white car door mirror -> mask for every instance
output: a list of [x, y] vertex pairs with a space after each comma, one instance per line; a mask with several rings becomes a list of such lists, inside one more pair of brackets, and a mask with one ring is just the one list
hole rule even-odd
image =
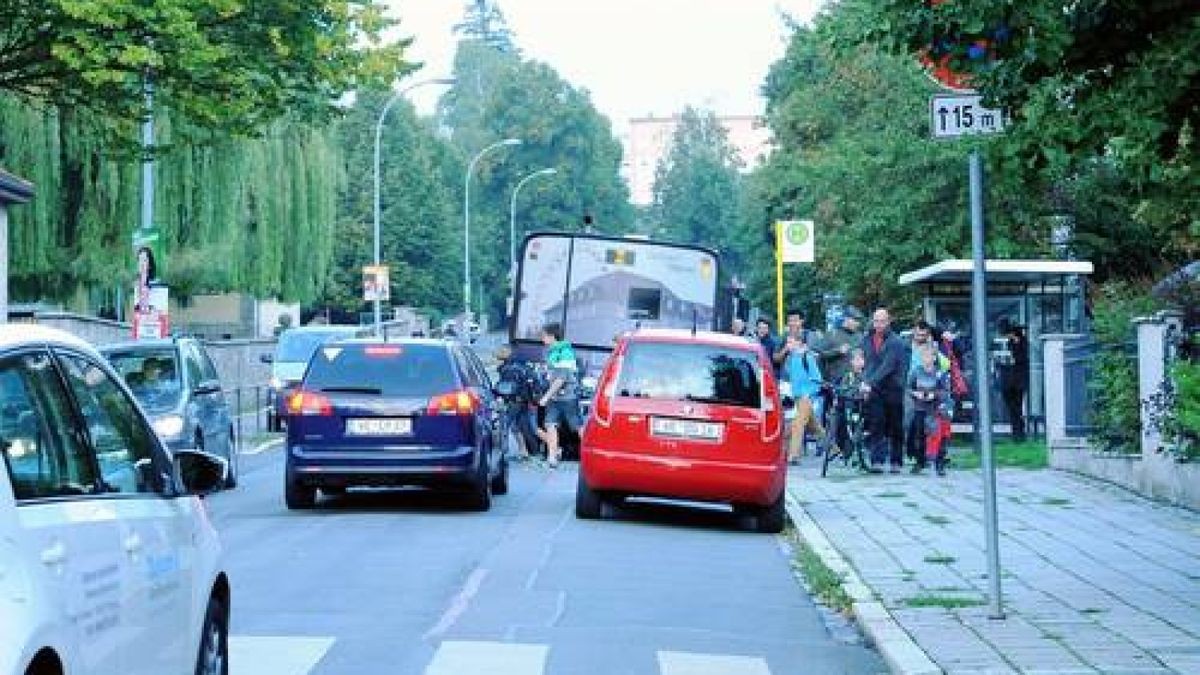
[[204, 496], [221, 490], [226, 484], [229, 469], [228, 462], [222, 458], [200, 450], [185, 449], [174, 452], [173, 460], [177, 474], [184, 489], [185, 493]]

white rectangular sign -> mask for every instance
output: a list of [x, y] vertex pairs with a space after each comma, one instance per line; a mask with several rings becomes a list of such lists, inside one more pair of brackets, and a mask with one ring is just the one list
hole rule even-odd
[[930, 100], [931, 129], [934, 138], [954, 138], [966, 135], [990, 134], [1001, 133], [1006, 125], [1006, 120], [1003, 111], [984, 107], [981, 102], [982, 96], [975, 94], [960, 94], [956, 95], [933, 95]]
[[812, 263], [815, 259], [814, 222], [810, 220], [794, 220], [777, 222], [779, 253], [784, 263]]

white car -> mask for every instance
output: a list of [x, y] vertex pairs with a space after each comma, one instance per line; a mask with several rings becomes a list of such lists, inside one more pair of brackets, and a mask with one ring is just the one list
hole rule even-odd
[[221, 458], [192, 450], [166, 451], [123, 382], [97, 352], [78, 338], [54, 329], [25, 324], [0, 326], [0, 535], [0, 675], [227, 675], [230, 584], [221, 564], [221, 547], [201, 496], [222, 486], [229, 468]]

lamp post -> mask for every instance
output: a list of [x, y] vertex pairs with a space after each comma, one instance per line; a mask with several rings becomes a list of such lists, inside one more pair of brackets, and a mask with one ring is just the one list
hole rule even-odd
[[[386, 103], [381, 111], [375, 128], [374, 145], [374, 164], [373, 229], [374, 233], [373, 254], [373, 263], [377, 271], [381, 264], [380, 223], [380, 189], [381, 137], [384, 121], [392, 106], [408, 92], [416, 88], [427, 85], [436, 84], [452, 85], [456, 81], [452, 78], [436, 78], [419, 81], [397, 91]], [[374, 331], [376, 336], [381, 335], [381, 290], [377, 285], [373, 304], [374, 316]]]
[[470, 202], [469, 193], [471, 177], [475, 166], [480, 159], [488, 153], [498, 148], [520, 145], [522, 141], [516, 138], [509, 138], [489, 145], [479, 152], [470, 162], [467, 169], [464, 182], [464, 276], [463, 281], [464, 311], [464, 321], [470, 319], [470, 233], [469, 227], [470, 217]]
[[520, 180], [515, 187], [511, 196], [510, 205], [510, 271], [515, 273], [515, 230], [516, 204], [518, 195], [522, 187], [530, 180], [540, 176], [549, 176], [557, 174], [557, 168], [549, 167], [534, 172], [527, 175]]

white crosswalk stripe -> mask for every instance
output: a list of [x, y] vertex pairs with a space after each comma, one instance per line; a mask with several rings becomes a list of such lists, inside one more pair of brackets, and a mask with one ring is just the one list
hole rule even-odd
[[325, 655], [336, 641], [330, 637], [235, 636], [229, 638], [229, 662], [231, 675], [307, 675]]
[[467, 673], [474, 675], [542, 675], [545, 670], [548, 647], [542, 645], [479, 641], [442, 641], [432, 661], [425, 671], [425, 675], [459, 675]]
[[770, 675], [770, 671], [765, 660], [760, 657], [661, 651], [657, 655], [661, 675]]

